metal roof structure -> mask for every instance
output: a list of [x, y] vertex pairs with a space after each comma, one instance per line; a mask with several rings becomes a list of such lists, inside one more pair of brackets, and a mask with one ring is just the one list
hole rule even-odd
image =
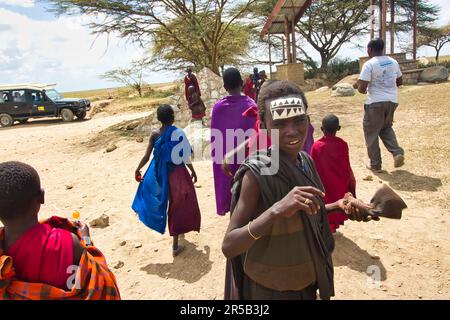
[[28, 89], [37, 90], [52, 89], [57, 85], [55, 84], [51, 84], [31, 83], [20, 83], [18, 84], [0, 84], [0, 90], [15, 90]]
[[285, 19], [287, 16], [290, 21], [294, 20], [293, 21], [296, 25], [303, 15], [306, 10], [311, 4], [313, 0], [279, 0], [276, 4], [273, 10], [264, 26], [259, 38], [263, 39], [267, 34], [286, 34], [285, 23]]

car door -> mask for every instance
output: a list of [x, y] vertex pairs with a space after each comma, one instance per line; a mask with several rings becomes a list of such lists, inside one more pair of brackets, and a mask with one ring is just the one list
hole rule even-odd
[[9, 91], [1, 91], [0, 94], [0, 114], [4, 113], [12, 115], [12, 111], [13, 111], [12, 107], [12, 103], [10, 93]]
[[52, 101], [47, 98], [43, 92], [34, 90], [30, 90], [31, 103], [32, 107], [32, 111], [31, 111], [33, 116], [49, 116], [54, 115], [56, 111], [56, 107]]
[[8, 104], [10, 112], [5, 112], [9, 114], [14, 118], [25, 118], [30, 116], [31, 112], [31, 107], [28, 103], [27, 105], [26, 91], [24, 90], [10, 90], [9, 93], [10, 93], [10, 97], [11, 99], [9, 104]]

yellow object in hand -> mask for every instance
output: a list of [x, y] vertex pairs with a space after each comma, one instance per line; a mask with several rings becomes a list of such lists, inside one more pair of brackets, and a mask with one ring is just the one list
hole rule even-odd
[[79, 219], [80, 215], [81, 214], [77, 211], [75, 211], [74, 213], [73, 211], [72, 217], [77, 220]]

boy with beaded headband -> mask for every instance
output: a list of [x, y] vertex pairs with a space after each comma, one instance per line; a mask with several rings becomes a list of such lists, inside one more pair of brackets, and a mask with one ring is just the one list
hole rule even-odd
[[[307, 112], [308, 105], [303, 92], [293, 83], [286, 81], [268, 81], [261, 90], [258, 103], [260, 120], [270, 136], [276, 130], [280, 138], [272, 140], [272, 147], [268, 150], [261, 150], [249, 156], [236, 173], [233, 182], [231, 212], [231, 220], [222, 245], [223, 254], [228, 258], [226, 276], [225, 299], [316, 299], [316, 291], [319, 290], [321, 299], [328, 299], [334, 295], [333, 268], [331, 257], [334, 245], [327, 219], [327, 211], [345, 209], [344, 199], [325, 205], [323, 201], [323, 188], [313, 162], [306, 153], [300, 152], [307, 136], [308, 121]], [[261, 174], [262, 170], [274, 161], [278, 162], [279, 171], [272, 176]]]

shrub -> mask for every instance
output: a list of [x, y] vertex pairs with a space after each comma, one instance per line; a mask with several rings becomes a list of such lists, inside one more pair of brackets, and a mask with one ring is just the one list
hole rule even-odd
[[419, 63], [419, 68], [427, 68], [439, 65], [439, 66], [443, 66], [447, 68], [448, 69], [450, 69], [450, 61], [448, 60], [446, 61], [440, 61], [439, 64], [436, 64], [436, 62], [432, 61], [425, 65], [426, 64]]
[[335, 58], [328, 65], [326, 73], [328, 80], [335, 81], [339, 80], [349, 75], [359, 73], [359, 61], [357, 60], [343, 59]]

